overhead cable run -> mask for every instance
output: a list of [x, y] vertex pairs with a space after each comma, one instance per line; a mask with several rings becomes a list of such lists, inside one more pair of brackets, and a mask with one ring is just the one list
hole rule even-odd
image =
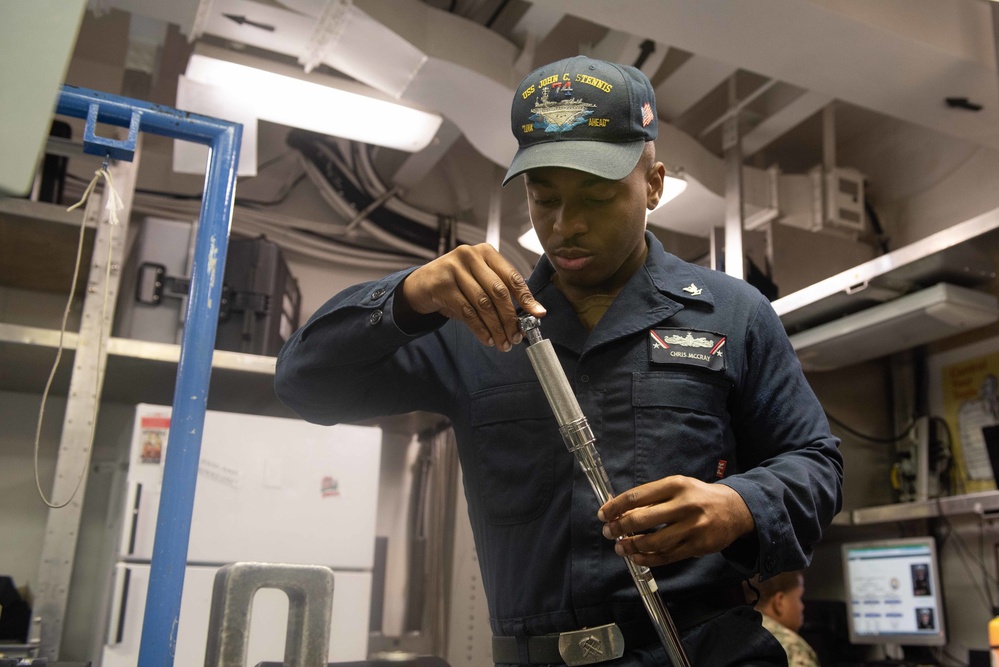
[[[427, 262], [459, 244], [474, 244], [486, 241], [486, 231], [470, 223], [458, 221], [450, 214], [428, 212], [410, 205], [382, 181], [371, 162], [370, 147], [297, 130], [288, 135], [288, 143], [297, 159], [297, 171], [291, 172], [275, 202], [238, 201], [233, 211], [233, 233], [252, 236], [264, 235], [288, 252], [337, 265], [392, 272]], [[196, 218], [200, 209], [199, 197], [182, 194], [136, 190], [133, 208], [134, 213], [188, 220]], [[301, 179], [301, 173], [313, 184], [335, 215], [321, 221], [304, 219], [272, 210]], [[533, 265], [512, 243], [502, 249], [504, 255], [522, 274], [529, 274]], [[70, 190], [78, 186], [71, 181]]]
[[[368, 145], [352, 143], [350, 153], [346, 155], [341, 147], [346, 144], [321, 135], [297, 129], [288, 135], [288, 145], [302, 154], [307, 174], [319, 190], [324, 199], [345, 219], [352, 220], [378, 199], [385, 198], [382, 205], [373, 209], [358, 226], [385, 243], [428, 259], [435, 257], [439, 248], [465, 243], [474, 244], [486, 241], [486, 231], [470, 223], [456, 221], [455, 239], [442, 239], [441, 214], [428, 212], [410, 205], [397, 196], [387, 196], [390, 189], [380, 178], [372, 164]], [[511, 245], [502, 248], [505, 257], [521, 272], [529, 273], [532, 265], [518, 248]]]

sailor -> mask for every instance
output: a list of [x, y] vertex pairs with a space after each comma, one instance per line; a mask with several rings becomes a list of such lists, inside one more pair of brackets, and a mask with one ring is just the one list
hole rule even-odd
[[[281, 400], [309, 421], [330, 424], [418, 410], [447, 415], [454, 430], [492, 625], [494, 661], [500, 665], [605, 663], [614, 667], [669, 664], [621, 556], [652, 569], [694, 666], [785, 665], [785, 653], [743, 596], [741, 582], [757, 572], [763, 579], [808, 565], [814, 545], [841, 506], [842, 459], [818, 401], [810, 389], [779, 320], [763, 295], [743, 281], [679, 260], [646, 230], [646, 215], [661, 198], [665, 168], [656, 156], [657, 118], [652, 84], [638, 69], [580, 56], [545, 65], [525, 78], [513, 96], [511, 126], [520, 146], [504, 179], [525, 188], [531, 219], [546, 252], [527, 281], [489, 244], [460, 247], [424, 265], [344, 290], [323, 305], [286, 344], [278, 359], [276, 388]], [[564, 445], [552, 413], [528, 359], [518, 327], [517, 310], [540, 318], [545, 337], [551, 340], [593, 431], [617, 497], [600, 507]]]

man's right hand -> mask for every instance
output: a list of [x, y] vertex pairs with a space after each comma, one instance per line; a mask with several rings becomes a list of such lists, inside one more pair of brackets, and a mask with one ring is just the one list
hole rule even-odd
[[463, 245], [415, 270], [404, 281], [395, 294], [393, 308], [397, 324], [404, 330], [412, 330], [420, 315], [439, 314], [465, 323], [482, 343], [507, 352], [522, 339], [514, 301], [528, 313], [537, 317], [543, 317], [547, 311], [534, 298], [521, 274], [489, 244], [482, 243], [474, 246]]

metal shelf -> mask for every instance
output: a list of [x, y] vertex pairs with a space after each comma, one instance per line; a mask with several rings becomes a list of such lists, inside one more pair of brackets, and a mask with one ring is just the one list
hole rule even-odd
[[3, 240], [0, 250], [0, 286], [63, 293], [67, 292], [72, 282], [72, 273], [79, 243], [80, 227], [85, 225], [83, 255], [76, 297], [80, 297], [85, 289], [94, 240], [95, 220], [84, 221], [84, 212], [81, 208], [68, 213], [65, 206], [22, 199], [0, 197], [0, 236]]
[[823, 280], [776, 300], [772, 304], [786, 329], [793, 333], [901, 296], [916, 289], [944, 282], [967, 287], [979, 286], [993, 280], [996, 275], [995, 257], [999, 248], [999, 209], [994, 209]]
[[[180, 351], [179, 345], [112, 337], [108, 340], [106, 376], [101, 394], [102, 400], [124, 404], [147, 403], [171, 405]], [[207, 409], [229, 412], [298, 418], [292, 411], [283, 405], [274, 393], [273, 386], [276, 358], [222, 350], [214, 350]], [[0, 323], [0, 390], [34, 394], [42, 393], [58, 347], [59, 331], [50, 329]], [[405, 414], [360, 421], [355, 423], [376, 426], [393, 433], [412, 434], [439, 425], [445, 418], [431, 413], [413, 412]], [[63, 342], [64, 353], [51, 390], [54, 395], [66, 396], [78, 335], [67, 331]]]
[[[107, 365], [102, 396], [103, 400], [126, 403], [144, 402], [171, 405], [180, 353], [179, 345], [111, 337], [107, 342]], [[293, 417], [293, 413], [281, 403], [272, 390], [276, 358], [215, 349], [212, 359], [212, 373], [208, 398], [208, 409], [276, 416]], [[59, 332], [55, 330], [0, 323], [0, 368], [5, 369], [0, 376], [0, 389], [28, 393], [42, 393], [59, 343]], [[68, 390], [72, 358], [78, 342], [77, 333], [66, 332], [63, 343], [64, 355], [53, 383], [52, 393], [64, 396]]]
[[[0, 229], [5, 240], [9, 240], [12, 263], [2, 262], [10, 271], [0, 270], [0, 284], [32, 290], [65, 292], [73, 280], [67, 268], [73, 265], [80, 226], [84, 224], [84, 210], [66, 211], [66, 206], [24, 199], [0, 197]], [[107, 364], [102, 399], [113, 402], [172, 404], [180, 351], [179, 345], [112, 337], [107, 340]], [[217, 350], [213, 354], [208, 405], [210, 409], [288, 417], [295, 416], [274, 396], [273, 381], [276, 358]], [[0, 322], [0, 390], [40, 394], [44, 389], [59, 342], [59, 330]], [[56, 395], [67, 395], [78, 338], [77, 332], [66, 332], [63, 344], [64, 354], [53, 382], [52, 392]], [[94, 220], [87, 220], [84, 257], [89, 260], [92, 252]], [[84, 261], [78, 286], [78, 295], [86, 288], [89, 261]]]
[[[45, 223], [55, 223], [67, 225], [78, 228], [83, 221], [84, 212], [81, 208], [67, 213], [67, 206], [62, 205], [17, 198], [0, 197], [0, 219], [8, 219], [14, 222]], [[87, 227], [95, 228], [93, 221], [87, 221]]]
[[999, 490], [981, 492], [927, 500], [871, 507], [842, 512], [834, 519], [833, 524], [839, 526], [860, 526], [961, 515], [980, 515], [984, 513], [999, 511]]

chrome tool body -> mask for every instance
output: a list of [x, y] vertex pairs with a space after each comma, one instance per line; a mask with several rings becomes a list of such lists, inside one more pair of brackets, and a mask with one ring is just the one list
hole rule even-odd
[[[601, 505], [613, 498], [614, 494], [607, 474], [595, 445], [595, 438], [574, 394], [550, 341], [542, 338], [538, 320], [533, 316], [521, 316], [520, 328], [525, 337], [528, 356], [555, 416], [565, 443], [586, 476]], [[676, 627], [658, 592], [657, 582], [649, 568], [637, 565], [626, 557], [627, 566], [655, 629], [674, 667], [690, 667]]]

